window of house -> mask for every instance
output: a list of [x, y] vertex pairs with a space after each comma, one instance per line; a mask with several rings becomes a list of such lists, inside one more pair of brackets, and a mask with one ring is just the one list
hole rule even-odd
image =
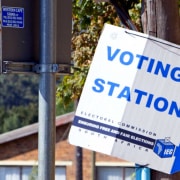
[[135, 168], [131, 167], [97, 167], [97, 180], [135, 180]]
[[[4, 180], [27, 180], [31, 179], [32, 180], [36, 180], [38, 176], [37, 173], [37, 167], [27, 166], [18, 166], [10, 167], [12, 166], [8, 166], [6, 167], [0, 167], [0, 177]], [[66, 169], [65, 167], [61, 167], [57, 166], [55, 170], [55, 180], [66, 180]]]

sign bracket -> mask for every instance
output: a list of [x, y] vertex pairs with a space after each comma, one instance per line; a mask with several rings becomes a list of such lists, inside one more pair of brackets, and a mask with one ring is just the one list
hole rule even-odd
[[13, 73], [13, 74], [18, 73], [38, 73], [36, 74], [43, 73], [49, 73], [66, 74], [70, 74], [71, 69], [71, 65], [69, 64], [37, 64], [33, 62], [19, 62], [7, 61], [3, 61], [3, 67], [2, 69], [4, 74], [8, 74]]

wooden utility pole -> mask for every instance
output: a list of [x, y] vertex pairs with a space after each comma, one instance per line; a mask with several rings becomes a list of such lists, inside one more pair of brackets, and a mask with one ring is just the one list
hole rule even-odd
[[165, 0], [142, 0], [142, 13], [141, 18], [142, 20], [143, 32], [162, 39], [178, 44], [180, 44], [180, 19], [178, 5], [178, 0], [173, 0], [169, 1]]
[[[178, 0], [142, 0], [142, 17], [141, 15], [143, 29], [144, 33], [146, 33], [156, 37], [178, 44], [180, 44], [180, 19], [178, 5]], [[166, 174], [153, 170], [151, 172], [151, 179], [154, 180], [179, 180], [180, 178], [180, 173], [178, 173], [171, 175]]]

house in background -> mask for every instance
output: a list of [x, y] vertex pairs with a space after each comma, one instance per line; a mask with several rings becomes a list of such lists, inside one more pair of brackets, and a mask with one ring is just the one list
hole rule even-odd
[[[31, 179], [37, 179], [38, 152], [38, 123], [30, 125], [0, 135], [0, 176], [2, 180], [30, 180], [27, 178], [31, 177]], [[86, 149], [83, 149], [83, 156], [82, 160], [83, 164], [83, 180], [93, 180], [92, 176], [94, 175], [96, 180], [131, 180], [135, 179], [135, 168], [134, 164], [126, 161], [109, 156], [100, 153], [96, 153]], [[68, 135], [74, 115], [74, 113], [69, 113], [64, 115], [56, 117], [56, 145], [55, 160], [56, 169], [55, 180], [76, 180], [76, 147], [68, 143]], [[97, 169], [94, 174], [93, 169]]]

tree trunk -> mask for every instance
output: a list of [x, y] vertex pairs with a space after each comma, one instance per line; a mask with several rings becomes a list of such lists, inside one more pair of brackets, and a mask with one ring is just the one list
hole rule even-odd
[[[178, 0], [142, 0], [142, 15], [141, 17], [142, 21], [142, 25], [144, 33], [150, 34], [150, 35], [158, 37], [177, 44], [180, 44], [180, 20], [178, 6]], [[166, 174], [152, 170], [151, 173], [151, 179], [154, 180], [180, 180], [180, 173], [178, 173], [171, 175]]]

